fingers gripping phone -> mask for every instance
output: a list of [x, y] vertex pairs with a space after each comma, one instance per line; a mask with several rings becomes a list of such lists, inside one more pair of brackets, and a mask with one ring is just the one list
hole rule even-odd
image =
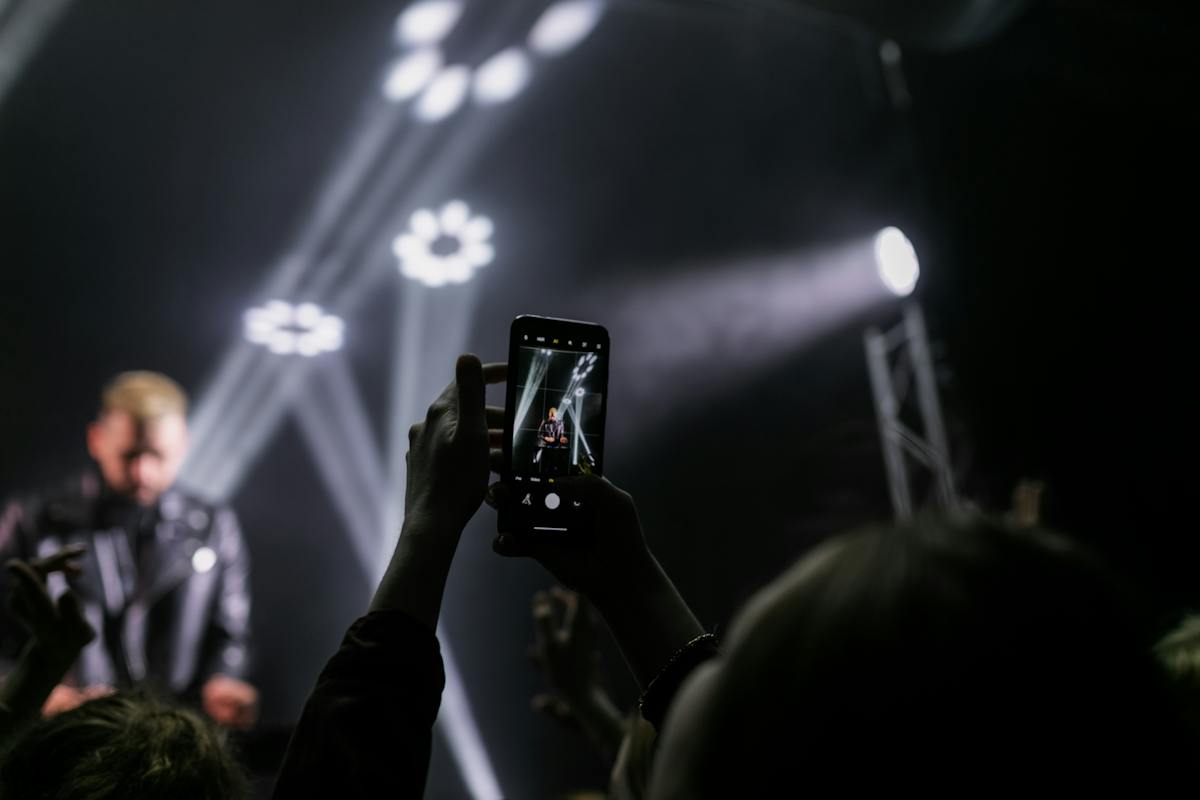
[[513, 321], [510, 332], [504, 440], [504, 479], [510, 485], [515, 502], [500, 510], [499, 530], [518, 535], [565, 536], [587, 530], [590, 510], [561, 483], [562, 478], [587, 473], [602, 474], [610, 338], [605, 328], [597, 324], [522, 314]]

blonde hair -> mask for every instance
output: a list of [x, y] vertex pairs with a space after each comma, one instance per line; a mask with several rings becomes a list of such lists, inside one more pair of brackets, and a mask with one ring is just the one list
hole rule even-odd
[[547, 413], [547, 414], [554, 413], [557, 417], [557, 408], [555, 407], [550, 407]]
[[131, 371], [119, 374], [109, 382], [102, 392], [100, 412], [101, 416], [111, 411], [121, 411], [140, 421], [152, 420], [173, 414], [187, 416], [187, 395], [177, 383], [165, 375], [149, 371]]

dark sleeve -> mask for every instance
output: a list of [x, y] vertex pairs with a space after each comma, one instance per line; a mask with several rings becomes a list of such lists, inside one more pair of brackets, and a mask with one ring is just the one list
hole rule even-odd
[[221, 572], [214, 609], [206, 636], [205, 662], [202, 666], [203, 679], [218, 673], [241, 679], [248, 674], [250, 666], [250, 608], [251, 604], [249, 555], [235, 514], [230, 509], [219, 509], [214, 516], [214, 545], [217, 551]]
[[380, 611], [363, 616], [351, 626], [340, 647], [321, 674], [305, 706], [287, 752], [273, 795], [278, 800], [313, 797], [346, 800], [361, 798], [419, 798], [423, 795], [429, 762], [433, 725], [437, 715], [445, 679], [439, 645], [434, 632], [400, 611]]

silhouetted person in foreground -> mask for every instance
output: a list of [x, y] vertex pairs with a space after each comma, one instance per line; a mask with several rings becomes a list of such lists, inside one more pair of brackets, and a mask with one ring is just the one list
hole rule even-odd
[[838, 537], [805, 558], [747, 603], [726, 640], [723, 657], [699, 667], [673, 703], [657, 754], [651, 798], [766, 796], [770, 788], [795, 780], [798, 767], [808, 779], [838, 780], [845, 784], [890, 780], [918, 787], [949, 787], [966, 775], [975, 788], [1049, 781], [1079, 788], [1132, 777], [1149, 785], [1186, 762], [1185, 735], [1167, 694], [1163, 675], [1150, 655], [1150, 641], [1131, 601], [1098, 563], [1064, 539], [1043, 530], [1014, 530], [980, 517], [930, 519]]
[[[761, 797], [796, 794], [798, 785], [840, 780], [842, 787], [875, 782], [950, 791], [999, 785], [1028, 786], [1033, 780], [1077, 787], [1133, 778], [1143, 786], [1166, 777], [1185, 751], [1184, 735], [1167, 699], [1163, 679], [1126, 599], [1101, 569], [1063, 540], [1035, 529], [1020, 534], [981, 520], [926, 523], [838, 538], [804, 559], [747, 604], [721, 656], [646, 546], [632, 498], [603, 479], [585, 475], [563, 481], [594, 511], [595, 534], [568, 542], [499, 535], [493, 546], [502, 555], [535, 557], [562, 583], [585, 595], [605, 620], [641, 688], [641, 714], [661, 733], [649, 798]], [[277, 785], [276, 797], [419, 797], [423, 792], [432, 732], [444, 679], [435, 633], [445, 581], [463, 529], [486, 495], [496, 506], [516, 500], [501, 483], [488, 490], [489, 441], [502, 441], [503, 409], [484, 407], [484, 383], [502, 381], [505, 369], [465, 355], [457, 362], [456, 379], [411, 430], [404, 530], [367, 615], [353, 625], [308, 699]]]

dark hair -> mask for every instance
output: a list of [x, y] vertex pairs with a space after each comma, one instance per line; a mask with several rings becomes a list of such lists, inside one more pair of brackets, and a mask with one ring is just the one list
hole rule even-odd
[[1200, 615], [1193, 614], [1185, 618], [1179, 625], [1160, 640], [1155, 647], [1155, 652], [1171, 680], [1179, 708], [1193, 728], [1200, 729]]
[[813, 553], [751, 601], [727, 643], [727, 655], [690, 739], [684, 791], [669, 797], [757, 796], [780, 782], [824, 775], [853, 783], [867, 776], [928, 784], [948, 780], [948, 770], [996, 782], [1050, 776], [1081, 783], [1112, 773], [1152, 775], [1181, 758], [1187, 745], [1150, 652], [1150, 640], [1126, 592], [1091, 556], [1061, 537], [1040, 529], [1016, 531], [982, 517], [922, 520], [893, 529], [875, 529], [835, 539]]
[[0, 761], [0, 798], [30, 800], [235, 800], [247, 796], [247, 783], [240, 767], [228, 752], [222, 735], [194, 712], [140, 693], [126, 693], [90, 701], [73, 710], [36, 723], [20, 735]]

